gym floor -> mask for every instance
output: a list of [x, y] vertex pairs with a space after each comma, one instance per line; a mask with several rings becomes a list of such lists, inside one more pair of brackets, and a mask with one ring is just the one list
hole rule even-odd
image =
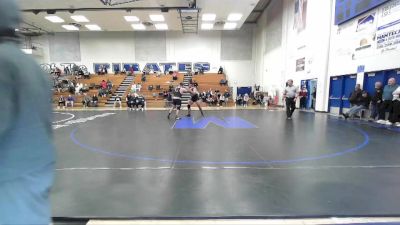
[[191, 118], [184, 118], [180, 121], [167, 120], [165, 111], [130, 112], [126, 111], [108, 111], [56, 112], [54, 117], [55, 139], [58, 155], [56, 179], [52, 192], [53, 216], [57, 218], [170, 218], [293, 217], [354, 216], [398, 216], [400, 205], [400, 147], [399, 130], [376, 126], [359, 120], [346, 122], [333, 116], [296, 111], [293, 120], [286, 120], [286, 114], [282, 111], [252, 110], [221, 110], [217, 111], [206, 111], [206, 118], [201, 118], [196, 110]]

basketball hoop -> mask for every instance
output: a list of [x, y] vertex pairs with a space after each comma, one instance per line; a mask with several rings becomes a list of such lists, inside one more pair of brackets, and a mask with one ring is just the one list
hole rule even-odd
[[100, 0], [103, 4], [109, 6], [113, 6], [123, 4], [139, 1], [141, 0]]

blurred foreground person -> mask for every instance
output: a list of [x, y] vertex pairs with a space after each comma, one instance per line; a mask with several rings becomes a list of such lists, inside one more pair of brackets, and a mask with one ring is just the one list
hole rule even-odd
[[0, 100], [0, 194], [0, 224], [28, 224], [33, 225], [50, 224], [50, 218], [49, 191], [53, 181], [54, 163], [54, 149], [52, 141], [51, 117], [52, 113], [51, 104], [50, 82], [35, 61], [20, 50], [15, 30], [18, 26], [20, 21], [20, 12], [14, 0], [0, 0], [0, 96], [2, 96]]

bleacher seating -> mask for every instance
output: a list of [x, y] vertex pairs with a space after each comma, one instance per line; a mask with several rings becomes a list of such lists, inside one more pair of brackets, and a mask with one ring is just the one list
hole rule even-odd
[[[163, 91], [168, 91], [170, 85], [176, 86], [183, 81], [184, 74], [178, 74], [178, 80], [174, 81], [173, 80], [171, 75], [160, 75], [162, 76], [150, 75], [146, 75], [146, 82], [141, 82], [141, 74], [135, 76], [134, 83], [143, 85], [140, 93], [146, 98], [147, 107], [152, 108], [161, 108], [165, 107], [166, 103], [162, 95]], [[221, 86], [219, 83], [221, 79], [226, 79], [224, 74], [214, 74], [194, 75], [192, 80], [199, 84], [198, 89], [201, 92], [211, 90], [218, 90], [223, 93], [225, 90], [229, 90], [229, 86]], [[79, 83], [87, 84], [90, 88], [88, 95], [98, 94], [98, 89], [94, 88], [94, 86], [98, 87], [102, 80], [110, 80], [113, 84], [112, 92], [114, 92], [122, 82], [127, 75], [101, 75], [103, 76], [94, 75], [87, 79], [79, 79]], [[82, 107], [82, 102], [83, 95], [74, 95], [75, 103], [74, 107]], [[55, 90], [53, 100], [55, 107], [58, 103], [58, 99], [61, 94], [67, 97], [69, 93], [68, 92], [62, 93], [58, 93]], [[98, 107], [105, 107], [108, 98], [103, 98], [99, 97]], [[227, 106], [231, 106], [234, 104], [232, 98]], [[127, 94], [127, 92], [123, 96], [123, 103]], [[153, 86], [153, 90], [149, 90], [149, 86]], [[207, 106], [204, 102], [202, 106]], [[74, 79], [71, 76], [70, 79]], [[126, 106], [124, 102], [123, 106]]]

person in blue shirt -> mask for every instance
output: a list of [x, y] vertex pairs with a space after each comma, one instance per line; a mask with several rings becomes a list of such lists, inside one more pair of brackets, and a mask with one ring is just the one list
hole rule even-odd
[[[52, 130], [51, 83], [34, 59], [26, 55], [21, 51], [18, 36], [15, 31], [21, 21], [19, 8], [14, 0], [0, 0], [0, 94], [1, 98], [0, 123], [0, 224], [26, 225], [31, 224], [50, 224], [50, 216], [49, 191], [53, 181], [55, 158], [54, 147], [52, 141]], [[30, 97], [25, 97], [28, 92]]]
[[[388, 121], [392, 117], [393, 111], [393, 92], [399, 87], [396, 83], [396, 82], [395, 78], [390, 78], [388, 81], [388, 86], [387, 84], [384, 88], [382, 97], [383, 101], [379, 109], [379, 120], [376, 122], [379, 123], [384, 124], [391, 125], [391, 121]], [[387, 120], [386, 117], [386, 112], [389, 112], [389, 119]]]

